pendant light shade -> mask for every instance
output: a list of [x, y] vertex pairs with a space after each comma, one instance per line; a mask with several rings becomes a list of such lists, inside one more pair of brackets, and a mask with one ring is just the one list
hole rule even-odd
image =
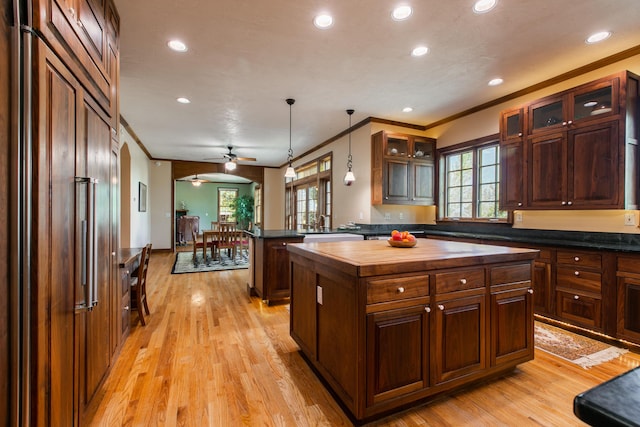
[[234, 161], [230, 160], [228, 160], [225, 164], [225, 170], [230, 171], [232, 171], [236, 169], [237, 165]]
[[345, 110], [349, 116], [349, 127], [348, 131], [349, 131], [348, 141], [349, 152], [348, 150], [347, 166], [348, 170], [347, 171], [344, 178], [344, 184], [350, 187], [355, 180], [355, 176], [352, 170], [352, 165], [351, 142], [351, 117], [355, 110], [352, 109]]
[[288, 155], [288, 166], [285, 173], [285, 178], [296, 178], [296, 173], [292, 165], [293, 154], [292, 147], [292, 116], [291, 112], [292, 110], [292, 106], [295, 102], [295, 99], [288, 98], [286, 101], [289, 106], [290, 112], [290, 121], [289, 119], [290, 124], [289, 135], [290, 137]]
[[196, 174], [194, 179], [191, 182], [194, 187], [199, 187], [201, 185], [202, 181], [199, 179], [198, 178], [197, 174]]

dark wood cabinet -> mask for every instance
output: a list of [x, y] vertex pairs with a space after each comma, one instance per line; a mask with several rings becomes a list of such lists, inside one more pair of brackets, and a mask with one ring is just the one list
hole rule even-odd
[[483, 370], [488, 366], [486, 349], [487, 341], [486, 318], [486, 302], [485, 289], [481, 288], [476, 295], [462, 298], [441, 296], [436, 296], [437, 302], [434, 312], [434, 330], [432, 374], [432, 380], [434, 384], [442, 383]]
[[552, 262], [555, 251], [552, 249], [541, 249], [539, 258], [534, 262], [533, 279], [533, 304], [535, 312], [539, 314], [546, 315], [553, 314], [552, 302], [553, 300]]
[[[636, 209], [638, 201], [638, 171], [637, 162], [640, 152], [637, 145], [632, 142], [639, 138], [637, 106], [639, 93], [637, 76], [629, 72], [623, 72], [533, 102], [521, 109], [507, 110], [501, 113], [501, 208], [509, 209]], [[523, 120], [526, 124], [520, 133], [518, 126]]]
[[533, 324], [529, 321], [533, 316], [533, 297], [534, 291], [532, 287], [530, 264], [515, 264], [491, 268], [490, 309], [490, 329], [491, 333], [490, 348], [490, 361], [491, 367], [517, 360], [528, 360], [533, 358], [534, 344]]
[[429, 318], [430, 306], [418, 305], [411, 307], [372, 313], [367, 316], [367, 404], [370, 406], [403, 394], [429, 387]]
[[271, 301], [284, 299], [290, 297], [289, 257], [286, 246], [290, 243], [303, 243], [304, 236], [297, 237], [263, 238], [254, 238], [254, 254], [255, 266], [253, 271], [254, 277], [254, 284], [253, 291], [269, 305]]
[[616, 308], [617, 320], [616, 329], [619, 337], [636, 343], [640, 343], [640, 256], [634, 255], [621, 255], [617, 257], [617, 303]]
[[435, 190], [434, 184], [435, 174], [434, 157], [435, 139], [420, 136], [397, 134], [381, 131], [372, 136], [372, 204], [397, 204], [430, 205], [434, 204]]

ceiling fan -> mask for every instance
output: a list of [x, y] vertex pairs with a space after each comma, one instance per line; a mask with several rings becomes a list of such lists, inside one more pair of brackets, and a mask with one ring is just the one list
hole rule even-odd
[[[232, 144], [227, 146], [228, 152], [222, 154], [222, 158], [226, 159], [225, 166], [225, 171], [233, 171], [237, 165], [237, 161], [247, 161], [254, 162], [258, 159], [251, 157], [241, 157], [234, 153], [233, 152], [233, 148]], [[221, 158], [208, 158], [204, 160], [212, 160], [219, 159]]]

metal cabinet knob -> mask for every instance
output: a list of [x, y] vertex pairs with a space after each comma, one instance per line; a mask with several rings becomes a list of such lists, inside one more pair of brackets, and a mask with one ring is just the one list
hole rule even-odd
[[572, 205], [572, 201], [568, 201], [568, 203], [567, 204], [571, 206]]
[[570, 125], [573, 123], [572, 119], [571, 121], [570, 119], [567, 123]]
[[564, 120], [562, 123], [563, 126], [566, 126], [567, 124], [566, 120], [565, 122]]
[[112, 255], [114, 258], [116, 256], [116, 252], [112, 252], [111, 256]]
[[428, 313], [432, 312], [431, 311], [431, 309], [428, 305], [426, 308], [425, 306], [425, 311]]
[[399, 293], [403, 293], [405, 292], [405, 288], [403, 287], [398, 287], [397, 292]]
[[518, 205], [520, 208], [522, 206], [522, 202], [519, 202]]
[[130, 308], [129, 305], [127, 305], [122, 308], [126, 311], [129, 311]]
[[573, 258], [575, 259], [574, 260], [575, 262], [579, 262], [580, 260], [581, 259], [577, 256]]
[[577, 300], [579, 299], [579, 296], [578, 295], [574, 295], [574, 299]]
[[463, 285], [465, 285], [467, 282], [468, 281], [464, 278], [460, 280], [460, 283]]
[[561, 204], [561, 205], [565, 206], [567, 204], [566, 201], [562, 201]]
[[127, 275], [131, 274], [130, 273], [129, 270], [126, 270], [125, 273]]
[[534, 290], [530, 288], [531, 289], [529, 289], [526, 291], [530, 294], [533, 294], [534, 292]]
[[522, 137], [523, 135], [522, 131], [521, 133], [520, 131], [518, 134], [519, 137]]
[[580, 272], [579, 271], [575, 271], [574, 274], [575, 276], [579, 276], [580, 274]]
[[282, 246], [286, 246], [287, 244], [288, 243], [284, 242], [283, 241]]
[[445, 308], [444, 305], [440, 304], [438, 306], [439, 310], [444, 311]]

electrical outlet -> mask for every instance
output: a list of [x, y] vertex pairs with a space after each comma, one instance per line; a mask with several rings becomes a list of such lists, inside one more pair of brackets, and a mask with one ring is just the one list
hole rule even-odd
[[521, 212], [516, 212], [515, 215], [515, 222], [521, 222], [523, 221], [523, 217]]
[[362, 211], [360, 211], [359, 214], [359, 219], [362, 220], [364, 219], [364, 215]]
[[391, 218], [391, 214], [387, 212], [384, 215], [384, 219], [386, 220], [390, 220]]
[[624, 216], [624, 225], [627, 226], [635, 226], [636, 224], [636, 217], [635, 213], [625, 213]]
[[404, 215], [401, 211], [399, 214], [399, 219], [402, 220], [404, 219]]

